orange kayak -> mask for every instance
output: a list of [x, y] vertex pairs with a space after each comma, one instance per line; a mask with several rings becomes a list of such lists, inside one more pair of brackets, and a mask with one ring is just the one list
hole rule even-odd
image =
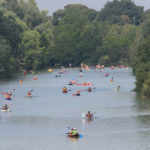
[[68, 137], [73, 137], [77, 138], [81, 135], [77, 134], [68, 134]]

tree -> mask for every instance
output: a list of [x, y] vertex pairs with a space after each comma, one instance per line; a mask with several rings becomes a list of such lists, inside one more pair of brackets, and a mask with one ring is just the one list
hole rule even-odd
[[136, 6], [132, 0], [114, 0], [111, 2], [107, 2], [104, 8], [99, 12], [98, 16], [98, 20], [104, 21], [108, 20], [111, 24], [122, 24], [122, 15], [126, 15], [127, 19], [128, 17], [128, 22], [127, 22], [125, 23], [131, 23], [137, 25], [139, 25], [142, 19], [142, 15], [143, 13], [144, 7], [140, 6]]

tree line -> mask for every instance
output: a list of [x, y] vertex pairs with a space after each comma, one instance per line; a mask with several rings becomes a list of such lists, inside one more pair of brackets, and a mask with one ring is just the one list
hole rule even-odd
[[149, 62], [150, 52], [149, 39], [150, 25], [150, 11], [148, 10], [144, 11], [144, 7], [138, 6], [131, 0], [114, 0], [105, 4], [104, 8], [99, 11], [92, 9], [80, 4], [71, 4], [64, 7], [64, 9], [57, 10], [52, 16], [49, 16], [48, 11], [44, 10], [41, 11], [34, 0], [0, 0], [0, 78], [9, 77], [22, 71], [23, 70], [38, 70], [47, 67], [55, 67], [66, 66], [70, 63], [75, 66], [79, 66], [82, 62], [91, 65], [102, 64], [106, 66], [111, 65], [116, 65], [120, 64], [125, 65], [131, 65], [135, 74], [137, 79], [136, 86], [136, 90], [141, 92], [145, 95], [150, 96], [149, 92], [150, 86], [150, 71], [149, 67], [150, 61]]

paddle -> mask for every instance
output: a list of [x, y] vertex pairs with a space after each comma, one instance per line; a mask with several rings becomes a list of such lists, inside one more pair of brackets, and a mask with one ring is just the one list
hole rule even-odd
[[14, 92], [16, 90], [14, 89], [11, 91]]

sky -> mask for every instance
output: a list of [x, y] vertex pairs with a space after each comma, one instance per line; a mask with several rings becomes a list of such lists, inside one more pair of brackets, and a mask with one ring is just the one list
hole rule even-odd
[[[104, 7], [104, 5], [109, 1], [113, 1], [111, 0], [35, 0], [37, 3], [38, 7], [42, 10], [48, 10], [50, 15], [53, 15], [51, 14], [59, 9], [63, 9], [64, 7], [65, 6], [69, 4], [82, 4], [88, 7], [88, 8], [92, 8], [98, 11], [100, 11], [100, 9]], [[150, 0], [133, 0], [136, 5], [140, 6], [144, 6], [145, 9], [149, 9], [150, 7]]]

